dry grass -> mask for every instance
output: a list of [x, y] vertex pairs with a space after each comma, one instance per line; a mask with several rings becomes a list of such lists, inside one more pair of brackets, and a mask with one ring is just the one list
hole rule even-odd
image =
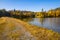
[[[0, 40], [5, 40], [6, 39], [6, 40], [28, 40], [29, 39], [29, 40], [60, 40], [60, 34], [53, 31], [51, 30], [49, 30], [45, 28], [37, 27], [37, 26], [34, 26], [22, 21], [14, 18], [8, 18], [8, 17], [4, 17], [0, 19], [1, 22], [0, 22]], [[23, 39], [20, 39], [21, 38], [21, 35], [24, 35], [24, 38]], [[30, 32], [28, 34], [31, 35], [29, 36], [27, 34], [24, 33]], [[32, 38], [35, 38], [35, 39], [32, 39]], [[3, 19], [2, 21], [1, 19]], [[3, 20], [5, 20], [4, 22]], [[32, 35], [33, 37], [31, 37]], [[28, 37], [30, 37], [28, 38]], [[7, 38], [6, 38], [7, 37]], [[5, 39], [4, 38], [5, 38]]]
[[[37, 27], [38, 26], [29, 25], [25, 23], [25, 25], [24, 25], [27, 30], [34, 36], [37, 37], [38, 40], [60, 40], [60, 34], [55, 32], [51, 30], [49, 30], [45, 28]], [[23, 23], [22, 22], [22, 24], [23, 24]]]

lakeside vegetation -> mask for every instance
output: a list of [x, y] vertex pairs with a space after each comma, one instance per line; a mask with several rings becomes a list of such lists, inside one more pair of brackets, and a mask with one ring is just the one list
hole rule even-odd
[[3, 17], [1, 18], [0, 19], [0, 40], [60, 40], [60, 34], [55, 32], [51, 30], [49, 30], [45, 28], [38, 27], [33, 25], [31, 25], [25, 22], [18, 19], [7, 17]]
[[[6, 40], [60, 40], [60, 34], [51, 30], [49, 30], [45, 28], [39, 27], [38, 26], [34, 26], [34, 25], [29, 24], [26, 21], [29, 21], [29, 20], [31, 21], [32, 20], [32, 18], [43, 18], [43, 19], [40, 20], [43, 25], [43, 20], [44, 18], [60, 17], [60, 7], [55, 9], [52, 9], [46, 12], [46, 11], [43, 11], [43, 8], [41, 12], [32, 12], [32, 11], [20, 11], [20, 10], [16, 10], [14, 9], [14, 10], [9, 10], [9, 11], [7, 11], [5, 9], [2, 9], [0, 10], [0, 16], [1, 18], [0, 18], [0, 40], [5, 40], [6, 39]], [[24, 19], [27, 18], [28, 20]], [[23, 20], [25, 20], [23, 21]], [[25, 22], [24, 22], [25, 21]], [[23, 39], [22, 39], [23, 38]]]
[[45, 18], [50, 17], [48, 18], [55, 17], [60, 17], [60, 6], [59, 8], [53, 9], [52, 9], [48, 11], [47, 12], [42, 9], [42, 11], [40, 12], [38, 12], [26, 11], [14, 10], [16, 9], [7, 11], [5, 9], [1, 9], [0, 12], [0, 17], [5, 16], [9, 17], [20, 18], [18, 19], [23, 18], [37, 18], [35, 17], [43, 18], [41, 17]]

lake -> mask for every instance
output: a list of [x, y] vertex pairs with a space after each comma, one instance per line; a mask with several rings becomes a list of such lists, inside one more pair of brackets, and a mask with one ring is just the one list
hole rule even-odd
[[22, 19], [25, 21], [29, 23], [30, 24], [34, 25], [45, 28], [52, 30], [56, 32], [59, 32], [60, 34], [60, 18], [30, 18], [26, 19]]

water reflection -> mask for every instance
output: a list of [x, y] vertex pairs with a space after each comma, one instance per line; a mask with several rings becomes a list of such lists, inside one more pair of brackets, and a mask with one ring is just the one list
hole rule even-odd
[[22, 20], [27, 22], [33, 25], [37, 25], [37, 26], [49, 29], [60, 33], [60, 18], [25, 18], [27, 19], [22, 19]]
[[39, 18], [40, 21], [39, 21], [43, 27], [43, 24], [45, 20], [45, 18]]
[[33, 21], [33, 18], [24, 18], [20, 19], [24, 21], [27, 22]]

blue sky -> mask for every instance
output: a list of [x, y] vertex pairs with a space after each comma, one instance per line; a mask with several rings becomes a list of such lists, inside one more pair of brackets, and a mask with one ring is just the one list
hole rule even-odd
[[60, 0], [0, 0], [0, 9], [4, 9], [3, 8], [7, 10], [13, 10], [11, 9], [21, 10], [34, 11], [41, 11], [42, 8], [47, 11], [47, 10], [52, 9], [59, 7], [60, 7]]

